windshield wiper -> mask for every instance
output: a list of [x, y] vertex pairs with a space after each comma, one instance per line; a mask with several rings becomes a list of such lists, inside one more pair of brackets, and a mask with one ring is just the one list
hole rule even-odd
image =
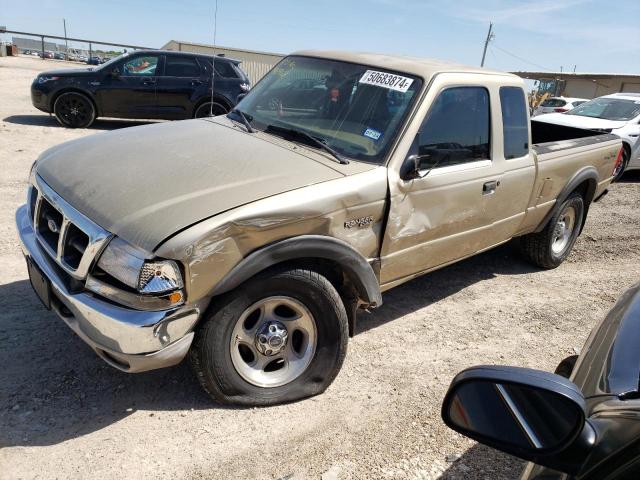
[[254, 129], [251, 126], [249, 121], [243, 112], [237, 109], [233, 109], [232, 111], [231, 109], [231, 113], [234, 113], [239, 116], [246, 129], [248, 133], [254, 133]]
[[265, 130], [265, 132], [291, 136], [301, 138], [311, 142], [314, 145], [324, 150], [329, 153], [341, 164], [349, 164], [349, 161], [331, 147], [326, 144], [326, 140], [316, 137], [304, 131], [291, 128], [274, 125], [268, 125]]

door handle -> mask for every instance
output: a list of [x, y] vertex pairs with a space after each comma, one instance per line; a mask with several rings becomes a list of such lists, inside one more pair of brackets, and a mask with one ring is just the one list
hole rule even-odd
[[198, 80], [192, 80], [191, 83], [192, 86], [197, 86], [202, 85], [202, 81]]
[[484, 195], [489, 195], [495, 193], [496, 190], [500, 183], [499, 181], [490, 181], [483, 184], [482, 193]]
[[144, 79], [142, 83], [143, 85], [148, 86], [154, 85], [156, 84], [156, 80], [154, 79]]

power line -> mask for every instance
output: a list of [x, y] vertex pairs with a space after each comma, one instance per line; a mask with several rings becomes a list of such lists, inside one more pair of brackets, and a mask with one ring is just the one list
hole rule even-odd
[[494, 43], [490, 45], [490, 47], [495, 48], [506, 54], [523, 62], [541, 69], [544, 70], [552, 72], [553, 70], [535, 63], [529, 61], [500, 47], [499, 47]]

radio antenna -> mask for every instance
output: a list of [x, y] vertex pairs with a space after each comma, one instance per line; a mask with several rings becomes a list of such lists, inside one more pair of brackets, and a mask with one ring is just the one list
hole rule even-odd
[[216, 42], [217, 22], [218, 4], [218, 0], [215, 0], [215, 5], [213, 23], [213, 47], [212, 70], [212, 82], [211, 93], [210, 112], [210, 116], [213, 116], [214, 90], [215, 88], [215, 70], [216, 48]]

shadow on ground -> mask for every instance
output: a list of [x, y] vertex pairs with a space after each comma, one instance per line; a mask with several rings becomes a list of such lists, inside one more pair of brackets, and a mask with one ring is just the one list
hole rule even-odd
[[[3, 121], [9, 123], [30, 126], [38, 126], [64, 128], [57, 121], [54, 116], [43, 113], [39, 115], [14, 115], [4, 118]], [[88, 128], [94, 130], [111, 130], [135, 126], [144, 125], [154, 121], [127, 120], [121, 119], [103, 119], [99, 118]]]
[[497, 275], [522, 275], [540, 270], [521, 258], [511, 242], [499, 247], [444, 268], [417, 278], [389, 291], [383, 295], [383, 305], [369, 314], [363, 313], [358, 316], [356, 334], [362, 333], [399, 318], [407, 314], [437, 302], [476, 283], [493, 278]]
[[468, 450], [444, 472], [439, 478], [439, 480], [483, 480], [487, 479], [504, 480], [519, 479], [525, 464], [525, 462], [521, 460], [480, 444], [477, 444]]
[[[93, 432], [121, 420], [137, 410], [143, 410], [150, 413], [177, 410], [224, 408], [213, 403], [200, 387], [187, 362], [175, 367], [152, 372], [130, 375], [109, 367], [54, 314], [45, 310], [38, 301], [27, 279], [0, 286], [0, 421], [0, 446], [25, 445], [38, 446], [55, 444]], [[357, 333], [362, 333], [455, 293], [474, 283], [489, 279], [498, 274], [515, 275], [534, 271], [533, 267], [519, 259], [508, 246], [504, 246], [417, 279], [397, 288], [385, 295], [385, 305], [370, 315], [364, 314]]]

